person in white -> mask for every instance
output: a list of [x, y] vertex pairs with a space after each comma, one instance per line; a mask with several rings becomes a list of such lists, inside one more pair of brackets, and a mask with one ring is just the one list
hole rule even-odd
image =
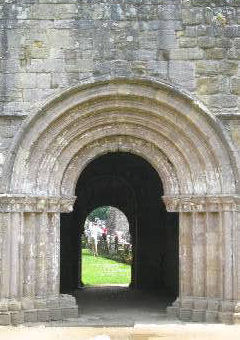
[[90, 220], [89, 225], [90, 243], [92, 252], [94, 256], [98, 256], [98, 240], [101, 235], [102, 232], [101, 229], [96, 221], [95, 222], [91, 222]]

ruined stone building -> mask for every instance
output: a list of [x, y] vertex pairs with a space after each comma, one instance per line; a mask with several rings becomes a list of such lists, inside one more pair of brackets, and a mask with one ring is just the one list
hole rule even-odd
[[77, 306], [71, 293], [81, 284], [79, 237], [87, 214], [96, 207], [106, 205], [118, 207], [128, 218], [133, 241], [134, 257], [132, 268], [132, 286], [136, 288], [165, 288], [171, 298], [172, 305], [168, 309], [169, 315], [185, 320], [216, 322], [238, 322], [240, 313], [240, 167], [240, 0], [0, 0], [1, 49], [0, 56], [1, 81], [0, 86], [0, 193], [0, 325], [30, 321], [57, 320], [77, 316]]

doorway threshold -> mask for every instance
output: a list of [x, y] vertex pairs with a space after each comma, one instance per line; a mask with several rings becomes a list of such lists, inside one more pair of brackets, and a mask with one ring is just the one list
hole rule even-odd
[[92, 289], [99, 288], [106, 288], [110, 287], [109, 288], [113, 287], [126, 288], [130, 288], [129, 284], [95, 284], [93, 285], [85, 285], [79, 288], [79, 289], [83, 289], [85, 288], [89, 289], [94, 288]]

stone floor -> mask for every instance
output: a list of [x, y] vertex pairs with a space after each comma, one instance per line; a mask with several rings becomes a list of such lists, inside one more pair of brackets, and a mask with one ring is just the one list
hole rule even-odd
[[80, 317], [76, 324], [80, 326], [110, 326], [133, 327], [136, 323], [157, 324], [166, 319], [166, 307], [169, 303], [169, 299], [159, 292], [153, 291], [132, 290], [126, 287], [113, 286], [109, 287], [104, 287], [84, 288], [77, 291], [76, 294], [79, 310]]
[[54, 322], [43, 324], [32, 324], [15, 327], [0, 327], [0, 340], [83, 340], [87, 339], [92, 340], [178, 340], [203, 340], [207, 339], [222, 340], [240, 340], [240, 325], [204, 324], [187, 323], [168, 319], [165, 312], [165, 308], [169, 301], [160, 294], [155, 292], [151, 292], [130, 290], [125, 287], [99, 287], [97, 288], [85, 288], [76, 292], [80, 313], [79, 318], [61, 322]]

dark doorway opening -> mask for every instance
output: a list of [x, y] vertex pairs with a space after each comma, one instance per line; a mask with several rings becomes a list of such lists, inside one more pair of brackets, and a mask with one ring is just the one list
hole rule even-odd
[[78, 288], [82, 287], [81, 272], [81, 239], [84, 229], [85, 220], [91, 211], [100, 206], [114, 206], [121, 210], [128, 218], [131, 236], [133, 253], [131, 287], [138, 289], [144, 289], [157, 290], [172, 300], [178, 296], [179, 268], [178, 229], [178, 213], [167, 213], [162, 199], [163, 193], [163, 188], [161, 180], [155, 169], [141, 157], [126, 152], [116, 152], [106, 154], [91, 161], [81, 174], [76, 187], [76, 201], [72, 214], [61, 214], [61, 230], [60, 234], [61, 242], [60, 289], [62, 293], [71, 292]]

